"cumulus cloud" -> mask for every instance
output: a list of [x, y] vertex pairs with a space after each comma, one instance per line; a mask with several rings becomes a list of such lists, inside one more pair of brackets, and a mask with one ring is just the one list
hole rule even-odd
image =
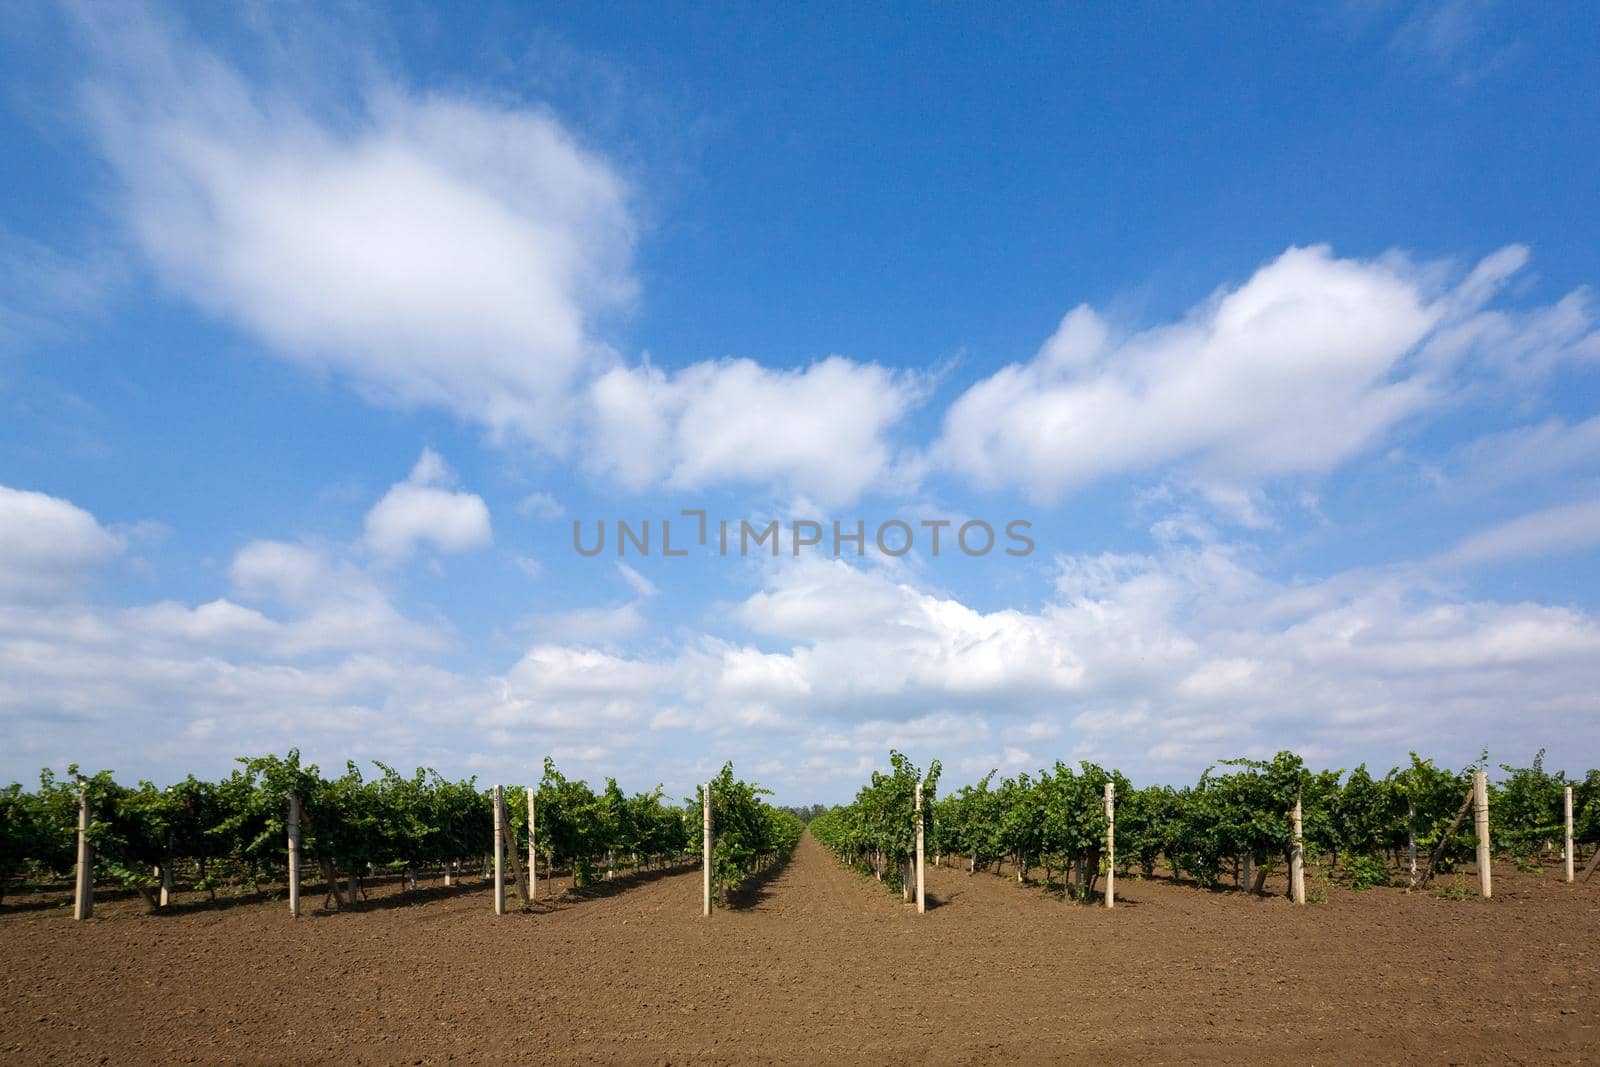
[[68, 501], [39, 492], [0, 486], [0, 599], [39, 599], [56, 597], [75, 588], [99, 566], [122, 551], [123, 541], [100, 525], [93, 515]]
[[260, 539], [244, 546], [235, 556], [229, 571], [236, 596], [287, 611], [283, 624], [275, 628], [274, 647], [289, 655], [331, 650], [368, 649], [438, 651], [448, 643], [436, 630], [407, 618], [370, 574], [315, 547]]
[[440, 93], [418, 93], [376, 77], [353, 114], [317, 109], [311, 87], [288, 82], [252, 84], [199, 44], [146, 17], [101, 11], [96, 26], [105, 51], [83, 89], [96, 134], [120, 181], [125, 213], [138, 246], [172, 290], [259, 338], [271, 352], [317, 369], [334, 371], [382, 403], [443, 406], [494, 431], [548, 444], [560, 439], [568, 390], [594, 359], [610, 358], [595, 323], [631, 301], [634, 230], [626, 184], [610, 165], [543, 109]]
[[335, 761], [360, 754], [392, 758], [396, 750], [426, 751], [428, 722], [456, 722], [492, 701], [486, 682], [469, 680], [421, 661], [446, 649], [445, 635], [407, 618], [368, 573], [322, 549], [273, 541], [253, 541], [238, 552], [229, 569], [230, 594], [192, 607], [170, 600], [127, 607], [107, 607], [71, 593], [96, 567], [122, 550], [121, 542], [82, 507], [44, 494], [0, 488], [0, 722], [4, 722], [6, 772], [21, 778], [39, 764], [77, 761], [124, 768], [130, 748], [138, 750], [139, 773], [225, 772], [233, 755], [301, 746]]
[[980, 611], [952, 597], [837, 561], [802, 559], [771, 570], [762, 589], [739, 605], [739, 620], [777, 648], [699, 637], [656, 659], [543, 646], [535, 659], [542, 670], [512, 686], [530, 700], [549, 683], [594, 705], [651, 721], [655, 729], [694, 728], [758, 762], [776, 744], [795, 753], [771, 771], [776, 781], [844, 780], [893, 744], [926, 757], [958, 754], [962, 773], [1022, 768], [1034, 758], [1100, 759], [1146, 775], [1184, 776], [1225, 755], [1263, 755], [1288, 744], [1328, 761], [1400, 759], [1411, 746], [1465, 760], [1483, 746], [1509, 751], [1532, 737], [1591, 735], [1572, 715], [1599, 680], [1600, 623], [1584, 611], [1547, 605], [1452, 598], [1417, 569], [1341, 573], [1313, 583], [1285, 583], [1263, 575], [1236, 545], [1165, 546], [1154, 554], [1074, 556], [1060, 559], [1053, 598], [1038, 612]]
[[1221, 291], [1174, 324], [1121, 335], [1086, 305], [1071, 311], [1032, 361], [1009, 366], [969, 388], [950, 408], [933, 454], [936, 462], [986, 487], [1017, 485], [1044, 501], [1112, 475], [1142, 474], [1171, 466], [1198, 484], [1226, 486], [1229, 492], [1284, 474], [1326, 471], [1371, 447], [1398, 423], [1440, 402], [1455, 387], [1449, 372], [1466, 361], [1535, 373], [1564, 360], [1589, 360], [1600, 343], [1587, 294], [1573, 293], [1552, 307], [1514, 314], [1483, 307], [1526, 260], [1526, 250], [1514, 246], [1491, 256], [1454, 289], [1436, 285], [1437, 269], [1419, 268], [1394, 255], [1373, 261], [1336, 258], [1328, 247], [1291, 248], [1235, 289]]
[[830, 503], [849, 502], [888, 476], [893, 458], [887, 435], [919, 397], [914, 379], [877, 366], [833, 356], [797, 370], [772, 370], [747, 359], [699, 363], [672, 373], [649, 366], [609, 371], [594, 382], [588, 397], [592, 422], [591, 465], [632, 489], [663, 482], [675, 488], [696, 489], [720, 483], [775, 485]]
[[316, 86], [290, 80], [252, 81], [192, 40], [144, 16], [101, 12], [88, 20], [102, 46], [83, 90], [94, 132], [119, 181], [119, 195], [134, 241], [170, 290], [257, 338], [270, 353], [346, 380], [377, 403], [446, 408], [506, 441], [530, 441], [555, 456], [575, 452], [632, 490], [660, 483], [693, 489], [724, 482], [776, 487], [847, 500], [881, 477], [890, 460], [885, 434], [914, 396], [904, 376], [836, 356], [796, 370], [773, 370], [747, 360], [696, 363], [672, 372], [625, 364], [604, 336], [604, 324], [631, 306], [637, 287], [631, 263], [636, 234], [629, 187], [613, 165], [542, 107], [412, 90], [381, 74], [370, 79], [354, 112], [316, 106]]
[[536, 491], [524, 497], [517, 505], [517, 511], [521, 515], [544, 519], [559, 518], [566, 514], [565, 509], [555, 497], [548, 492]]
[[171, 638], [201, 646], [242, 642], [254, 642], [279, 635], [281, 626], [260, 612], [225, 599], [216, 599], [191, 609], [172, 600], [127, 609], [122, 616], [130, 626], [147, 634]]
[[489, 512], [482, 498], [474, 494], [445, 488], [454, 478], [441, 457], [431, 449], [425, 449], [406, 481], [393, 485], [365, 516], [364, 545], [380, 559], [392, 563], [407, 559], [420, 544], [429, 544], [441, 552], [457, 553], [487, 546], [493, 540]]
[[[10, 760], [48, 758], [87, 721], [102, 725], [92, 736], [116, 737], [119, 723], [139, 725], [144, 760], [184, 762], [222, 746], [250, 752], [296, 744], [331, 757], [409, 753], [452, 767], [494, 768], [514, 780], [546, 751], [568, 752], [577, 771], [682, 783], [700, 780], [726, 757], [794, 799], [844, 796], [890, 747], [948, 761], [955, 783], [997, 766], [1009, 773], [1061, 758], [1109, 761], [1142, 778], [1185, 778], [1216, 758], [1293, 746], [1324, 762], [1400, 759], [1408, 746], [1463, 760], [1485, 745], [1509, 753], [1557, 734], [1569, 746], [1600, 743], [1582, 696], [1600, 683], [1600, 622], [1580, 609], [1452, 596], [1414, 569], [1336, 574], [1320, 581], [1285, 582], [1264, 576], [1246, 549], [1219, 543], [1059, 559], [1050, 600], [1036, 611], [982, 610], [889, 573], [808, 557], [775, 565], [736, 610], [746, 639], [690, 633], [648, 655], [548, 634], [500, 674], [458, 674], [427, 662], [441, 647], [394, 610], [368, 576], [309, 546], [257, 541], [242, 549], [231, 568], [233, 600], [110, 611], [73, 603], [0, 605], [0, 714], [27, 743]], [[662, 746], [661, 731], [688, 731], [702, 739], [692, 746]]]

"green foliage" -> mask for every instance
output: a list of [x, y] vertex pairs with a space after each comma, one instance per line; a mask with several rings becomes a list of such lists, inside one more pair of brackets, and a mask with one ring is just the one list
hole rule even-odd
[[1294, 753], [1281, 752], [1270, 761], [1239, 759], [1227, 761], [1222, 765], [1238, 769], [1225, 774], [1209, 768], [1194, 787], [1186, 787], [1153, 802], [1152, 806], [1165, 806], [1160, 837], [1136, 842], [1146, 855], [1159, 846], [1176, 873], [1187, 873], [1203, 886], [1217, 885], [1225, 868], [1246, 857], [1257, 867], [1276, 858], [1287, 859], [1292, 843], [1290, 812], [1298, 798], [1302, 805], [1304, 838], [1309, 847], [1335, 839], [1332, 803], [1337, 791], [1337, 772], [1312, 775]]
[[975, 785], [964, 786], [955, 793], [932, 803], [933, 817], [933, 835], [929, 845], [935, 853], [951, 853], [968, 857], [974, 869], [991, 863], [1003, 854], [1000, 831], [1001, 819], [1001, 796], [990, 788], [996, 771], [991, 771]]
[[1568, 783], [1563, 773], [1549, 774], [1543, 768], [1544, 750], [1539, 750], [1530, 767], [1516, 768], [1502, 764], [1501, 769], [1509, 775], [1492, 792], [1490, 802], [1493, 821], [1492, 841], [1526, 866], [1533, 867], [1540, 856], [1547, 851], [1559, 848], [1564, 835], [1564, 790]]
[[[1392, 771], [1387, 779], [1395, 793], [1397, 806], [1403, 809], [1397, 829], [1396, 846], [1406, 841], [1407, 829], [1413, 831], [1420, 855], [1429, 855], [1438, 847], [1460, 808], [1470, 784], [1472, 767], [1457, 773], [1436, 767], [1432, 760], [1425, 760], [1412, 752], [1410, 766]], [[1472, 837], [1458, 831], [1441, 852], [1441, 870], [1448, 870], [1469, 852], [1473, 844]]]
[[[725, 904], [729, 894], [756, 873], [763, 862], [793, 849], [806, 828], [799, 818], [762, 800], [770, 791], [735, 778], [732, 763], [727, 763], [710, 783], [713, 833], [712, 880], [716, 898]], [[686, 802], [686, 810], [692, 817], [702, 814], [701, 801], [690, 797]]]
[[820, 803], [811, 805], [793, 806], [782, 806], [781, 810], [793, 815], [804, 824], [809, 825], [812, 820], [824, 814], [830, 810], [828, 806]]
[[[196, 868], [196, 888], [214, 888], [224, 876], [259, 884], [285, 878], [289, 794], [300, 799], [302, 857], [314, 868], [324, 862], [345, 873], [362, 873], [369, 864], [380, 869], [435, 867], [488, 854], [493, 847], [491, 798], [473, 779], [451, 781], [426, 768], [407, 776], [381, 762], [372, 777], [350, 762], [340, 776], [327, 779], [292, 750], [285, 756], [245, 757], [228, 777], [213, 783], [191, 777], [164, 789], [143, 781], [135, 789], [118, 785], [107, 771], [81, 780], [93, 814], [89, 829], [97, 875], [152, 897], [162, 867], [182, 863]], [[612, 780], [598, 797], [582, 782], [568, 781], [548, 760], [538, 794], [540, 851], [572, 864], [580, 882], [590, 877], [596, 858], [609, 853], [681, 857], [691, 839], [683, 811], [662, 801], [662, 789], [626, 798]], [[14, 785], [0, 792], [0, 883], [31, 865], [57, 878], [70, 872], [74, 863], [80, 780], [75, 765], [64, 779], [44, 770], [35, 793]], [[527, 839], [526, 793], [519, 787], [506, 790], [514, 847]]]
[[890, 752], [891, 773], [873, 772], [870, 782], [860, 790], [851, 805], [838, 807], [814, 819], [809, 828], [816, 839], [853, 866], [870, 871], [897, 891], [901, 888], [901, 869], [914, 851], [917, 827], [916, 792], [921, 785], [923, 825], [926, 849], [937, 806], [936, 793], [941, 767], [935, 760], [925, 775], [900, 752]]
[[[1071, 873], [1069, 892], [1087, 897], [1105, 865], [1104, 787], [1113, 784], [1117, 800], [1116, 849], [1119, 865], [1153, 875], [1159, 863], [1204, 885], [1217, 885], [1234, 865], [1276, 866], [1291, 850], [1289, 811], [1300, 800], [1307, 857], [1332, 857], [1340, 878], [1357, 888], [1388, 883], [1412, 834], [1422, 858], [1443, 842], [1442, 870], [1470, 854], [1475, 842], [1468, 819], [1444, 842], [1482, 758], [1460, 772], [1442, 769], [1412, 753], [1410, 763], [1379, 778], [1366, 770], [1312, 772], [1291, 752], [1266, 760], [1231, 760], [1206, 771], [1194, 785], [1135, 788], [1121, 775], [1089, 763], [1055, 766], [997, 781], [995, 772], [941, 799], [937, 760], [923, 773], [898, 751], [890, 753], [890, 773], [875, 772], [848, 806], [784, 810], [766, 803], [767, 790], [735, 778], [730, 764], [711, 782], [716, 830], [713, 875], [720, 898], [797, 841], [808, 818], [813, 835], [847, 862], [899, 889], [902, 867], [915, 847], [915, 793], [920, 785], [928, 853], [963, 857], [977, 870], [1007, 861], [1020, 879], [1033, 868]], [[473, 779], [452, 782], [425, 768], [408, 775], [380, 762], [370, 777], [352, 762], [330, 779], [291, 752], [243, 759], [228, 777], [211, 783], [191, 776], [168, 787], [119, 785], [108, 770], [82, 777], [73, 765], [62, 778], [45, 769], [32, 792], [15, 783], [0, 791], [0, 884], [31, 872], [58, 879], [73, 869], [80, 789], [90, 804], [89, 835], [99, 876], [151, 896], [161, 869], [180, 864], [197, 872], [191, 884], [207, 889], [230, 879], [273, 883], [284, 876], [288, 795], [301, 800], [302, 853], [313, 866], [326, 863], [343, 872], [434, 866], [487, 855], [492, 846], [491, 800]], [[599, 793], [546, 762], [536, 791], [538, 851], [552, 864], [568, 863], [580, 885], [618, 858], [674, 860], [697, 848], [702, 826], [699, 796], [678, 807], [664, 802], [662, 788], [628, 795], [610, 778]], [[1561, 844], [1563, 789], [1572, 784], [1579, 846], [1600, 844], [1600, 769], [1575, 781], [1544, 771], [1542, 750], [1527, 768], [1505, 765], [1490, 798], [1495, 845], [1534, 871]], [[505, 790], [513, 849], [527, 844], [527, 796], [520, 786]]]
[[[535, 794], [537, 851], [553, 865], [569, 864], [577, 886], [591, 883], [597, 863], [613, 863], [620, 857], [664, 860], [681, 858], [691, 845], [690, 825], [684, 811], [663, 801], [664, 790], [659, 784], [652, 791], [626, 796], [613, 778], [607, 780], [604, 790], [597, 795], [586, 782], [567, 779], [547, 757], [543, 777]], [[505, 793], [514, 839], [526, 842], [527, 831], [526, 792], [514, 786]], [[693, 826], [693, 840], [699, 840], [699, 823]]]
[[1396, 826], [1403, 826], [1406, 808], [1400, 793], [1394, 787], [1393, 775], [1382, 780], [1373, 778], [1363, 764], [1350, 773], [1343, 786], [1330, 796], [1331, 806], [1329, 825], [1331, 851], [1361, 856], [1371, 856], [1395, 845]]
[[[1071, 873], [1069, 892], [1087, 897], [1104, 862], [1103, 789], [1108, 780], [1116, 785], [1115, 845], [1119, 867], [1152, 876], [1163, 859], [1173, 872], [1208, 886], [1221, 885], [1226, 871], [1286, 867], [1292, 847], [1290, 812], [1299, 800], [1306, 857], [1331, 857], [1341, 879], [1358, 888], [1389, 884], [1413, 834], [1422, 858], [1444, 839], [1484, 756], [1460, 772], [1442, 769], [1412, 753], [1410, 764], [1377, 778], [1363, 764], [1352, 771], [1311, 771], [1295, 753], [1281, 752], [1270, 760], [1234, 759], [1207, 770], [1194, 786], [1133, 788], [1122, 775], [1085, 763], [1076, 768], [1057, 762], [1053, 768], [997, 781], [995, 771], [933, 803], [929, 851], [963, 857], [975, 871], [1006, 861], [1019, 878], [1035, 867]], [[894, 887], [912, 824], [905, 801], [889, 801], [904, 758], [894, 753], [895, 775], [876, 775], [851, 804], [814, 819], [811, 832], [849, 863], [876, 873]], [[1559, 840], [1563, 776], [1544, 773], [1541, 753], [1530, 768], [1503, 767], [1508, 777], [1491, 793], [1496, 846], [1532, 859]], [[1600, 771], [1592, 771], [1576, 786], [1577, 840], [1600, 841]], [[1444, 844], [1440, 867], [1447, 870], [1475, 847], [1470, 819]]]
[[1589, 770], [1583, 780], [1574, 786], [1574, 806], [1575, 840], [1580, 843], [1600, 844], [1600, 769]]
[[1344, 876], [1352, 888], [1362, 890], [1378, 886], [1388, 885], [1391, 880], [1389, 865], [1379, 857], [1368, 855], [1357, 855], [1346, 858], [1343, 868]]

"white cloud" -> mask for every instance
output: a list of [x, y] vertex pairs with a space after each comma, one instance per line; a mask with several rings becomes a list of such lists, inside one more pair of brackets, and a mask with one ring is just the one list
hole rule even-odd
[[440, 632], [404, 617], [371, 575], [316, 548], [262, 539], [245, 545], [235, 556], [229, 572], [237, 596], [287, 610], [289, 617], [279, 629], [275, 646], [281, 654], [294, 655], [320, 651], [362, 649], [438, 651], [448, 644]]
[[636, 602], [614, 607], [586, 608], [540, 614], [529, 621], [529, 627], [542, 637], [550, 641], [579, 646], [608, 645], [639, 633], [646, 628], [647, 623]]
[[0, 599], [38, 599], [58, 596], [76, 587], [99, 566], [122, 551], [123, 541], [100, 525], [92, 514], [64, 500], [43, 493], [0, 486]]
[[354, 113], [334, 114], [313, 107], [314, 86], [248, 83], [206, 50], [145, 18], [100, 12], [103, 53], [84, 86], [93, 126], [119, 180], [133, 237], [169, 287], [214, 314], [243, 327], [284, 358], [337, 373], [382, 403], [443, 406], [496, 432], [555, 446], [565, 428], [568, 391], [593, 361], [612, 358], [595, 333], [597, 319], [630, 303], [635, 288], [630, 265], [634, 235], [626, 185], [610, 165], [543, 110], [443, 94], [416, 94], [378, 78]]
[[1395, 255], [1374, 261], [1339, 259], [1320, 246], [1289, 249], [1238, 288], [1218, 293], [1175, 324], [1119, 336], [1089, 307], [1073, 309], [1031, 363], [1013, 364], [971, 387], [948, 409], [934, 459], [983, 486], [1019, 485], [1043, 501], [1111, 475], [1145, 473], [1172, 466], [1189, 480], [1234, 492], [1279, 475], [1326, 471], [1376, 444], [1393, 426], [1441, 401], [1455, 387], [1448, 374], [1463, 361], [1532, 373], [1562, 360], [1589, 359], [1600, 345], [1586, 293], [1574, 293], [1552, 307], [1514, 314], [1482, 308], [1527, 257], [1515, 246], [1489, 257], [1456, 288], [1436, 292], [1435, 270], [1414, 267]]
[[1454, 548], [1442, 556], [1440, 562], [1447, 564], [1478, 564], [1517, 558], [1544, 557], [1583, 550], [1600, 544], [1600, 499], [1561, 505], [1530, 513], [1465, 538]]
[[171, 601], [113, 609], [63, 595], [122, 547], [91, 514], [65, 500], [0, 488], [0, 590], [22, 596], [0, 596], [0, 722], [4, 722], [6, 770], [20, 776], [30, 761], [61, 766], [71, 761], [125, 768], [131, 751], [137, 753], [136, 773], [225, 772], [232, 755], [301, 746], [341, 760], [348, 755], [394, 756], [397, 751], [424, 751], [429, 743], [422, 727], [435, 714], [458, 722], [462, 708], [488, 703], [476, 684], [417, 661], [446, 647], [442, 635], [401, 615], [368, 574], [313, 548], [270, 541], [254, 541], [239, 552], [230, 569], [234, 597], [262, 605], [261, 609], [221, 597], [193, 608]]
[[129, 609], [123, 615], [131, 627], [148, 633], [203, 645], [257, 640], [277, 635], [282, 628], [260, 612], [223, 599], [218, 599], [190, 609], [172, 600]]
[[830, 503], [849, 502], [890, 475], [893, 456], [886, 435], [919, 397], [913, 379], [878, 366], [832, 356], [800, 370], [771, 370], [746, 359], [699, 363], [671, 373], [650, 366], [612, 370], [595, 381], [589, 397], [593, 423], [587, 462], [634, 490], [659, 482], [681, 489], [697, 489], [724, 482], [777, 486]]
[[364, 543], [380, 560], [393, 563], [409, 558], [418, 545], [426, 543], [445, 553], [457, 553], [487, 546], [493, 540], [488, 508], [479, 495], [440, 488], [454, 478], [441, 457], [430, 449], [425, 449], [406, 482], [394, 484], [366, 515]]
[[[777, 781], [847, 780], [858, 761], [880, 758], [886, 744], [957, 760], [964, 773], [1023, 768], [1035, 757], [1109, 761], [1142, 775], [1187, 776], [1217, 758], [1293, 747], [1327, 761], [1401, 759], [1411, 746], [1452, 760], [1470, 758], [1482, 745], [1508, 753], [1534, 739], [1594, 734], [1574, 711], [1599, 680], [1600, 623], [1584, 612], [1535, 604], [1461, 600], [1439, 590], [1421, 571], [1352, 572], [1301, 585], [1263, 577], [1236, 546], [1166, 547], [1154, 555], [1106, 555], [1063, 558], [1053, 601], [1037, 613], [976, 610], [960, 601], [839, 562], [801, 559], [772, 569], [762, 590], [739, 606], [740, 621], [783, 644], [772, 650], [699, 637], [662, 659], [542, 648], [561, 689], [581, 675], [583, 699], [650, 721], [655, 729], [694, 727], [755, 758], [779, 745], [828, 756], [790, 760], [773, 774]], [[995, 750], [986, 741], [995, 728], [1009, 744]], [[904, 723], [941, 724], [923, 737]]]
[[616, 566], [621, 575], [638, 596], [645, 598], [654, 597], [658, 591], [655, 585], [632, 567], [625, 563], [618, 562]]
[[1535, 425], [1523, 426], [1485, 436], [1463, 447], [1454, 459], [1455, 481], [1473, 490], [1487, 491], [1506, 485], [1538, 481], [1575, 471], [1592, 470], [1600, 466], [1600, 414], [1580, 422], [1571, 423], [1559, 418], [1551, 418]]
[[440, 454], [431, 448], [425, 447], [409, 474], [407, 480], [410, 484], [420, 486], [448, 486], [455, 482], [455, 474]]
[[598, 650], [545, 644], [530, 649], [506, 675], [507, 691], [512, 700], [537, 701], [579, 701], [585, 698], [600, 698], [607, 702], [642, 699], [659, 687], [666, 673], [659, 665], [616, 656]]
[[602, 324], [632, 303], [634, 227], [628, 187], [612, 165], [544, 109], [416, 91], [374, 77], [352, 113], [316, 107], [318, 85], [285, 80], [252, 84], [198, 44], [144, 17], [102, 13], [94, 18], [102, 48], [84, 90], [94, 132], [113, 168], [134, 240], [169, 288], [214, 315], [243, 328], [281, 358], [339, 375], [380, 404], [442, 407], [489, 429], [495, 438], [531, 441], [554, 455], [575, 453], [628, 488], [700, 488], [725, 482], [777, 487], [847, 501], [884, 477], [892, 461], [885, 435], [914, 398], [906, 376], [834, 356], [797, 370], [772, 370], [745, 359], [697, 363], [671, 373], [624, 365], [602, 335]]
[[[540, 641], [500, 676], [464, 676], [427, 664], [429, 633], [398, 615], [366, 574], [308, 547], [257, 541], [241, 551], [232, 568], [236, 600], [106, 611], [66, 603], [0, 607], [0, 713], [19, 742], [9, 761], [54, 761], [68, 737], [140, 737], [141, 763], [165, 760], [186, 771], [196, 754], [305, 747], [328, 758], [413, 754], [448, 769], [495, 747], [482, 766], [514, 782], [547, 750], [577, 752], [605, 730], [605, 756], [575, 769], [681, 783], [700, 780], [725, 756], [793, 798], [843, 797], [890, 747], [947, 762], [952, 786], [997, 766], [1009, 773], [1059, 759], [1111, 762], [1141, 778], [1189, 777], [1215, 758], [1292, 746], [1329, 763], [1399, 759], [1414, 746], [1454, 763], [1486, 746], [1509, 755], [1558, 735], [1573, 750], [1599, 743], [1585, 698], [1600, 682], [1600, 622], [1578, 609], [1455, 598], [1411, 571], [1363, 572], [1295, 585], [1263, 577], [1240, 548], [1219, 544], [1164, 548], [1151, 555], [1095, 555], [1061, 559], [1054, 597], [1038, 612], [983, 611], [883, 573], [808, 558], [776, 565], [738, 613], [768, 647], [692, 634], [650, 656], [576, 645], [571, 634]], [[117, 753], [94, 740], [64, 756], [110, 759]], [[703, 739], [684, 750], [660, 736], [686, 730]]]
[[1515, 37], [1516, 23], [1495, 25], [1492, 16], [1496, 5], [1490, 0], [1424, 0], [1414, 6], [1402, 9], [1407, 15], [1390, 37], [1389, 49], [1405, 59], [1407, 72], [1412, 73], [1421, 67], [1447, 77], [1462, 90], [1506, 68], [1516, 60], [1520, 46]]
[[518, 514], [539, 518], [559, 518], [565, 515], [565, 509], [554, 496], [547, 492], [537, 491], [524, 497], [517, 505]]
[[0, 348], [17, 349], [33, 339], [55, 337], [99, 313], [109, 293], [123, 280], [122, 264], [110, 253], [103, 249], [73, 257], [0, 226]]

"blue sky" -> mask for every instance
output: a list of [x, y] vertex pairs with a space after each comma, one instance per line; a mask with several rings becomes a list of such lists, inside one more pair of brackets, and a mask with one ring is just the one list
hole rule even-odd
[[[551, 752], [570, 772], [683, 791], [728, 757], [790, 801], [843, 799], [892, 746], [946, 762], [956, 780], [1087, 757], [1142, 778], [1188, 779], [1216, 759], [1293, 747], [1325, 765], [1393, 764], [1411, 747], [1445, 758], [1596, 763], [1600, 447], [1597, 218], [1600, 24], [1580, 6], [1370, 2], [1313, 13], [1130, 5], [1111, 15], [1066, 8], [1004, 19], [976, 7], [774, 12], [612, 5], [577, 11], [355, 7], [17, 7], [0, 44], [0, 633], [0, 778], [75, 761], [132, 777], [224, 772], [233, 756], [297, 745], [324, 764], [371, 758], [517, 782]], [[571, 524], [671, 519], [688, 507], [736, 521], [906, 522], [924, 535], [906, 556], [737, 558], [580, 557]], [[924, 521], [1031, 521], [1031, 555], [930, 553]]]

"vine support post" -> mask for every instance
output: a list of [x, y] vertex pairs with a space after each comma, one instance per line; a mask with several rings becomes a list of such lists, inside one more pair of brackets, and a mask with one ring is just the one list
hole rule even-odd
[[504, 859], [503, 790], [502, 786], [495, 785], [492, 792], [493, 824], [493, 887], [494, 911], [497, 916], [504, 915], [506, 910], [505, 884], [503, 863]]
[[530, 903], [537, 899], [537, 863], [536, 840], [536, 789], [532, 785], [527, 788], [528, 830], [528, 876]]
[[287, 835], [289, 908], [292, 919], [300, 916], [301, 819], [300, 800], [292, 789], [287, 796]]
[[163, 858], [159, 868], [160, 884], [158, 898], [158, 908], [166, 908], [172, 904], [175, 888], [173, 869], [174, 845], [174, 833], [169, 829], [165, 837]]
[[79, 784], [79, 804], [77, 838], [77, 856], [73, 914], [74, 920], [86, 920], [92, 915], [93, 903], [93, 850], [88, 835], [90, 820], [90, 808], [86, 784], [80, 777]]
[[1114, 908], [1115, 890], [1115, 839], [1114, 835], [1115, 817], [1115, 783], [1107, 781], [1104, 787], [1104, 808], [1106, 823], [1105, 853], [1107, 858], [1104, 903], [1107, 909]]
[[1306, 900], [1304, 865], [1303, 816], [1302, 798], [1298, 794], [1291, 814], [1291, 853], [1290, 857], [1291, 899], [1295, 905], [1304, 905]]
[[1408, 859], [1408, 888], [1416, 888], [1418, 878], [1417, 863], [1418, 852], [1415, 831], [1416, 814], [1414, 801], [1408, 801], [1407, 821], [1408, 839], [1407, 855]]
[[1563, 798], [1564, 816], [1564, 879], [1568, 884], [1575, 881], [1574, 833], [1574, 800], [1573, 787], [1569, 785], [1564, 788]]
[[1475, 771], [1473, 777], [1473, 798], [1475, 834], [1477, 838], [1477, 861], [1481, 897], [1486, 899], [1492, 897], [1492, 852], [1490, 836], [1489, 811], [1486, 771]]
[[711, 787], [709, 782], [702, 785], [702, 824], [703, 879], [702, 890], [702, 916], [709, 916], [711, 912], [712, 860], [713, 849], [711, 795]]
[[916, 904], [919, 915], [925, 913], [926, 905], [925, 878], [925, 832], [922, 803], [922, 785], [920, 781], [916, 784], [915, 796], [916, 836], [915, 840], [916, 860]]

